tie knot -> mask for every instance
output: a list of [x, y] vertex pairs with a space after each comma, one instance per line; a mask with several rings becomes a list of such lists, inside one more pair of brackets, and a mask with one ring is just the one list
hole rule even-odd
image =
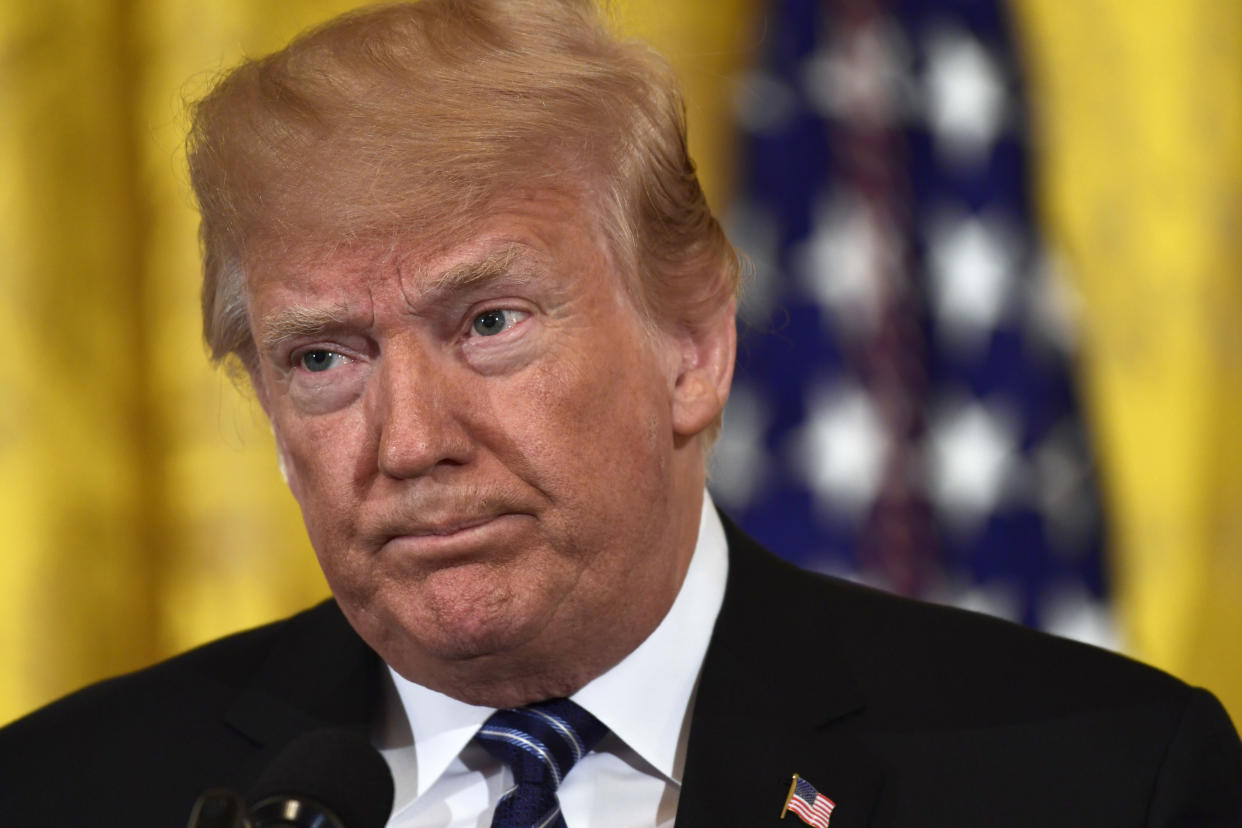
[[574, 764], [589, 752], [607, 732], [607, 728], [587, 711], [569, 699], [554, 699], [520, 708], [499, 710], [487, 719], [475, 738], [492, 756], [510, 767], [517, 785], [537, 785], [554, 792]]

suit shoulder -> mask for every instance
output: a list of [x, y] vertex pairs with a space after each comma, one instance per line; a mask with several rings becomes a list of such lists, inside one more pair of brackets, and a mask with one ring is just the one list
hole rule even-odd
[[302, 727], [302, 711], [293, 704], [287, 689], [330, 687], [333, 675], [351, 676], [349, 658], [360, 651], [336, 605], [328, 602], [292, 618], [222, 638], [150, 667], [88, 686], [0, 729], [0, 763], [7, 769], [0, 781], [0, 810], [9, 825], [56, 826], [78, 824], [82, 803], [91, 803], [93, 825], [183, 825], [195, 796], [207, 787], [222, 786], [244, 791], [270, 755], [264, 735]]
[[754, 646], [763, 638], [766, 650], [790, 659], [812, 651], [849, 672], [872, 708], [893, 722], [957, 720], [957, 724], [987, 726], [989, 717], [1006, 720], [1060, 715], [1128, 704], [1164, 706], [1179, 710], [1188, 703], [1190, 688], [1172, 676], [1121, 655], [974, 612], [907, 599], [844, 580], [804, 571], [776, 558], [732, 527], [730, 567], [731, 610], [727, 638]]
[[891, 680], [895, 672], [917, 677], [930, 695], [950, 704], [957, 698], [978, 711], [981, 698], [989, 701], [991, 709], [1038, 709], [1046, 713], [1068, 713], [1100, 705], [1186, 703], [1190, 688], [1177, 678], [1123, 655], [972, 611], [911, 600], [822, 576], [806, 576], [821, 592], [837, 628], [850, 630], [843, 644], [862, 677], [876, 685], [870, 689], [883, 696], [883, 689], [895, 687]]
[[61, 739], [79, 743], [133, 732], [136, 725], [147, 731], [170, 721], [187, 722], [197, 715], [214, 716], [243, 688], [271, 652], [300, 628], [322, 624], [322, 616], [335, 611], [330, 601], [289, 618], [219, 638], [140, 670], [100, 681], [71, 693], [15, 721], [0, 730], [0, 753], [8, 753], [14, 746], [34, 739], [45, 750]]
[[[928, 767], [939, 760], [946, 768], [988, 762], [998, 790], [1014, 779], [1040, 779], [1041, 764], [1030, 757], [1053, 757], [1067, 778], [1093, 781], [1094, 794], [1079, 815], [1084, 824], [1101, 824], [1150, 795], [1148, 818], [1156, 825], [1187, 825], [1192, 814], [1232, 820], [1242, 816], [1242, 744], [1227, 713], [1211, 693], [1125, 656], [972, 612], [906, 600], [861, 587], [807, 576], [842, 619], [851, 618], [847, 649], [867, 704], [860, 726], [869, 731], [868, 744], [905, 772], [912, 799], [923, 801], [952, 782]], [[926, 789], [911, 780], [921, 764]]]

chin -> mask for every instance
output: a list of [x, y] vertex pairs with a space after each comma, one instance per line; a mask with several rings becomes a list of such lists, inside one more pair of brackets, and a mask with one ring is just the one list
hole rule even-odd
[[375, 648], [386, 662], [405, 678], [469, 704], [501, 708], [518, 706], [550, 698], [567, 697], [584, 685], [587, 679], [579, 675], [581, 665], [567, 665], [541, 657], [532, 648], [528, 639], [507, 628], [503, 629], [441, 630], [415, 639], [386, 637], [385, 646]]
[[509, 567], [468, 565], [441, 570], [428, 577], [389, 579], [382, 588], [356, 591], [351, 602], [347, 593], [337, 597], [344, 612], [361, 637], [395, 670], [408, 679], [467, 702], [504, 706], [571, 693], [580, 687], [576, 674], [583, 665], [548, 656], [566, 649], [544, 639], [565, 627], [557, 612], [566, 605], [570, 585], [557, 577], [547, 578], [548, 568], [530, 567], [516, 573]]
[[556, 677], [532, 676], [523, 681], [498, 681], [493, 684], [465, 687], [458, 685], [446, 689], [434, 688], [467, 704], [499, 708], [516, 708], [553, 698], [568, 698], [583, 686], [586, 682]]
[[519, 652], [530, 639], [520, 627], [516, 629], [511, 625], [494, 626], [485, 624], [474, 623], [467, 625], [457, 625], [425, 631], [420, 635], [406, 630], [405, 634], [410, 640], [415, 641], [418, 649], [432, 659], [445, 663], [466, 662], [490, 658], [503, 658], [507, 655]]
[[371, 628], [362, 635], [391, 665], [396, 658], [405, 661], [416, 660], [428, 665], [442, 665], [449, 670], [453, 664], [489, 659], [501, 660], [526, 650], [546, 625], [550, 614], [511, 597], [497, 599], [493, 593], [488, 600], [468, 600], [459, 594], [446, 601], [425, 595], [378, 607], [376, 612], [363, 612], [362, 617]]

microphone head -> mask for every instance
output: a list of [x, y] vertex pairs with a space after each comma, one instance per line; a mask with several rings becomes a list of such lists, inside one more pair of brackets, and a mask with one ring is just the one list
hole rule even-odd
[[212, 788], [203, 792], [195, 802], [187, 828], [244, 828], [248, 825], [246, 805], [239, 795], [231, 790], [223, 788]]
[[[255, 783], [249, 798], [256, 828], [303, 824], [304, 819], [293, 816], [300, 810], [292, 801], [300, 802], [302, 811], [324, 809], [344, 828], [384, 828], [391, 811], [394, 793], [393, 779], [387, 763], [376, 749], [356, 731], [342, 729], [324, 729], [307, 733], [291, 741], [276, 757]], [[283, 814], [269, 821], [262, 821], [259, 811]], [[308, 825], [324, 824], [324, 816], [304, 821]], [[290, 803], [273, 810], [273, 803]]]

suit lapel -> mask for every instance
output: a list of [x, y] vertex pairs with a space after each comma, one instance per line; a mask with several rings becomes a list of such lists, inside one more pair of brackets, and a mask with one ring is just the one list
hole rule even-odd
[[[793, 568], [769, 555], [725, 518], [730, 554], [730, 569], [726, 594], [704, 665], [694, 709], [686, 768], [677, 819], [678, 828], [735, 824], [752, 826], [781, 825], [779, 818], [793, 773], [799, 774], [837, 804], [831, 819], [832, 828], [870, 825], [882, 784], [882, 765], [854, 736], [852, 725], [864, 705], [849, 668], [834, 643], [835, 632], [822, 609], [824, 591]], [[791, 813], [783, 825], [799, 824]]]
[[355, 633], [331, 599], [291, 619], [263, 663], [258, 666], [249, 685], [245, 687], [225, 714], [225, 722], [255, 744], [258, 750], [252, 763], [254, 773], [259, 773], [282, 747], [300, 734], [324, 727], [346, 727], [366, 733], [371, 725], [380, 698], [381, 660]]

